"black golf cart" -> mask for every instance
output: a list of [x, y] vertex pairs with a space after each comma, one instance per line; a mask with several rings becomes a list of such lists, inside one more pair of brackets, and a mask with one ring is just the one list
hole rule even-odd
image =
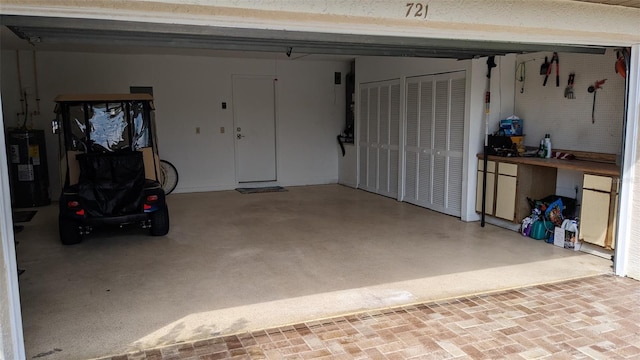
[[163, 236], [169, 232], [169, 215], [164, 192], [159, 182], [160, 170], [160, 160], [158, 155], [153, 117], [153, 97], [147, 94], [109, 94], [105, 95], [60, 95], [55, 98], [57, 118], [53, 123], [54, 132], [59, 133], [60, 145], [60, 167], [63, 186], [59, 204], [59, 232], [62, 243], [67, 245], [79, 243], [96, 225], [111, 224], [115, 225], [136, 224], [149, 229], [152, 236]]

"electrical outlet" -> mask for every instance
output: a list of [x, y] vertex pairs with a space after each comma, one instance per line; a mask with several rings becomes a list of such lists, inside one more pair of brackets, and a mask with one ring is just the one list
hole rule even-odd
[[220, 127], [220, 133], [223, 134], [225, 133], [225, 128], [224, 127]]
[[196, 134], [200, 134], [200, 127], [196, 127]]

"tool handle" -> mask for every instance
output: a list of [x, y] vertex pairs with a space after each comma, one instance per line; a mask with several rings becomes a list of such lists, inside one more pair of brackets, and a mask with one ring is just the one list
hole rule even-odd
[[559, 61], [558, 57], [556, 53], [554, 53], [554, 55], [556, 63], [556, 87], [558, 87], [560, 86], [559, 75]]

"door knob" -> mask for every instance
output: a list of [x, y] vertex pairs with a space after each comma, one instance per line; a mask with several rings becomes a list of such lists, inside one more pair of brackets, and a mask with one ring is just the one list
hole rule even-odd
[[240, 139], [246, 136], [243, 135], [238, 133], [237, 135], [237, 139]]

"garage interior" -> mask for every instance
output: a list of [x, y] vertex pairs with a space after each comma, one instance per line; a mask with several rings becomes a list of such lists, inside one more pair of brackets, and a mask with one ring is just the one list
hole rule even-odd
[[[54, 95], [67, 92], [127, 92], [131, 86], [153, 86], [161, 154], [177, 166], [181, 178], [176, 192], [168, 197], [172, 227], [168, 236], [154, 239], [140, 231], [96, 232], [78, 246], [62, 247], [57, 238], [57, 204], [37, 208], [38, 213], [16, 237], [19, 266], [27, 271], [19, 278], [27, 356], [46, 354], [47, 359], [96, 357], [222, 334], [229, 334], [359, 311], [498, 290], [612, 272], [610, 259], [558, 248], [493, 225], [479, 227], [475, 210], [476, 188], [469, 179], [476, 177], [474, 160], [483, 139], [472, 134], [484, 124], [471, 122], [469, 113], [482, 109], [482, 96], [486, 66], [486, 55], [500, 55], [492, 87], [492, 126], [511, 113], [532, 114], [540, 100], [556, 110], [564, 105], [547, 95], [563, 89], [533, 87], [540, 62], [557, 50], [562, 59], [572, 59], [593, 77], [608, 77], [614, 91], [597, 95], [611, 105], [599, 111], [612, 121], [592, 127], [570, 123], [561, 130], [581, 129], [581, 136], [601, 136], [591, 150], [617, 154], [622, 145], [623, 80], [612, 74], [615, 49], [473, 42], [421, 41], [391, 38], [237, 31], [231, 38], [226, 29], [199, 29], [142, 27], [138, 24], [69, 20], [2, 17], [2, 23], [10, 26], [33, 44], [2, 28], [2, 88], [5, 128], [13, 125], [11, 114], [19, 112], [20, 104], [15, 68], [22, 54], [23, 70], [36, 66], [32, 45], [37, 50], [38, 72], [21, 78], [33, 99], [38, 81], [41, 113], [32, 117], [33, 127], [48, 129]], [[347, 143], [344, 157], [334, 138], [344, 130], [346, 102], [344, 76], [351, 71], [354, 60], [357, 86], [394, 79], [466, 71], [464, 171], [460, 184], [460, 207], [453, 213], [397, 201], [405, 195], [369, 187], [358, 174], [356, 145]], [[238, 186], [233, 116], [218, 104], [228, 102], [233, 109], [231, 90], [233, 74], [274, 75], [277, 79], [277, 179], [269, 183], [288, 187], [288, 192], [244, 195], [232, 190]], [[47, 134], [51, 198], [55, 201], [58, 189], [56, 136]], [[575, 185], [581, 175], [560, 173], [557, 189], [560, 194], [579, 198]], [[554, 121], [543, 114], [527, 135], [534, 146]], [[518, 63], [528, 63], [527, 83], [520, 84], [513, 77]], [[578, 100], [585, 115], [590, 119], [590, 98], [584, 95]], [[567, 139], [569, 150], [585, 140]], [[584, 88], [593, 79], [584, 77], [579, 85]], [[412, 70], [412, 74], [398, 72], [399, 67]]]

